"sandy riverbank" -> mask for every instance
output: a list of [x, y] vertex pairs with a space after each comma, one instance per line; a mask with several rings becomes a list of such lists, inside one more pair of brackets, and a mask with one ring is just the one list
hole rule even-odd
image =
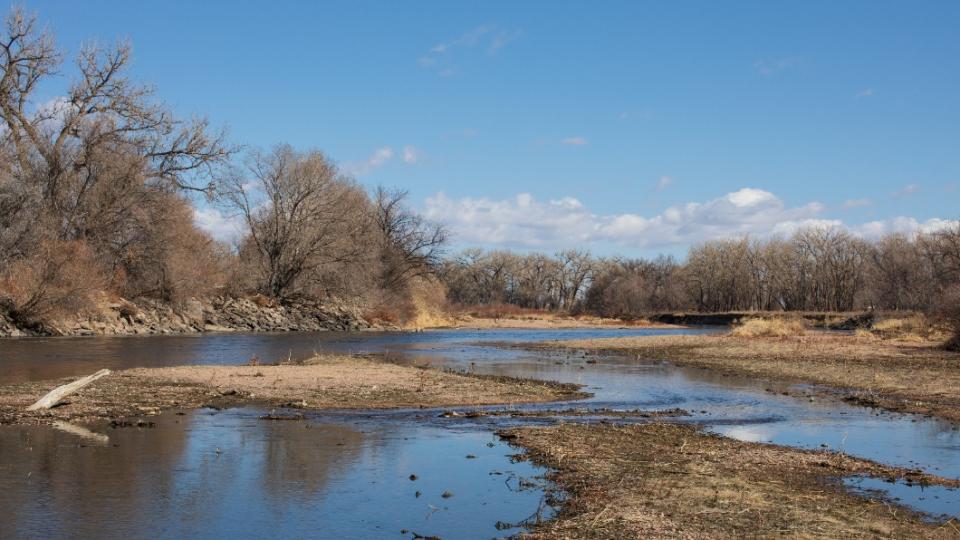
[[55, 387], [71, 380], [33, 382], [0, 387], [0, 423], [46, 423], [58, 420], [116, 419], [156, 414], [165, 409], [210, 406], [221, 407], [252, 404], [299, 409], [384, 408], [463, 406], [557, 401], [583, 397], [577, 386], [517, 378], [452, 373], [431, 369], [396, 365], [373, 358], [349, 356], [318, 356], [298, 365], [246, 366], [185, 366], [165, 368], [141, 368], [117, 371], [101, 379], [67, 399], [67, 403], [46, 411], [26, 412], [26, 407]]

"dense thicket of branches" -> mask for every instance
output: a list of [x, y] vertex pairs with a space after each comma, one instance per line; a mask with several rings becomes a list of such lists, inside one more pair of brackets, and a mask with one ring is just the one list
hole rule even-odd
[[108, 288], [129, 296], [151, 294], [170, 301], [187, 290], [203, 292], [215, 274], [206, 264], [217, 256], [211, 240], [192, 227], [192, 209], [181, 193], [186, 190], [203, 192], [230, 153], [220, 133], [211, 133], [204, 120], [181, 121], [154, 100], [151, 90], [130, 80], [124, 73], [130, 57], [130, 46], [122, 43], [110, 48], [85, 47], [76, 58], [75, 77], [64, 97], [45, 103], [35, 103], [38, 86], [58, 73], [63, 59], [51, 35], [38, 29], [36, 20], [15, 9], [6, 19], [0, 42], [0, 240], [0, 299], [17, 318], [37, 319], [59, 308], [72, 309], [91, 291]]
[[510, 304], [528, 308], [554, 310], [571, 310], [582, 296], [596, 271], [598, 262], [585, 252], [574, 250], [563, 251], [552, 257], [541, 254], [521, 255], [503, 251], [486, 252], [472, 248], [443, 263], [439, 273], [448, 288], [448, 298], [455, 304], [469, 305]]
[[[342, 294], [367, 296], [403, 295], [412, 279], [431, 274], [447, 236], [443, 229], [422, 219], [405, 205], [403, 193], [378, 189], [372, 198], [319, 152], [298, 152], [283, 144], [268, 152], [251, 152], [244, 167], [233, 165], [235, 150], [202, 119], [182, 121], [155, 100], [152, 89], [132, 81], [126, 74], [131, 48], [125, 42], [109, 48], [83, 47], [73, 67], [74, 79], [63, 97], [38, 104], [38, 88], [60, 71], [64, 59], [52, 36], [19, 9], [12, 10], [0, 35], [0, 308], [25, 323], [40, 321], [59, 312], [76, 312], [100, 291], [130, 298], [150, 297], [170, 302], [217, 292], [259, 292], [284, 300], [300, 295], [319, 297]], [[235, 250], [217, 243], [195, 226], [191, 194], [243, 216], [246, 228]]]
[[604, 316], [630, 318], [662, 310], [734, 311], [759, 310], [846, 311], [860, 309], [905, 309], [956, 313], [955, 302], [945, 301], [960, 290], [960, 225], [936, 232], [911, 236], [892, 234], [872, 243], [835, 228], [808, 228], [788, 238], [763, 241], [747, 239], [710, 241], [691, 248], [684, 264], [664, 256], [653, 260], [592, 258], [588, 254], [570, 250], [551, 257], [543, 254], [516, 255], [509, 252], [468, 250], [443, 265], [442, 276], [453, 302], [467, 305], [507, 303], [527, 308], [584, 311]]

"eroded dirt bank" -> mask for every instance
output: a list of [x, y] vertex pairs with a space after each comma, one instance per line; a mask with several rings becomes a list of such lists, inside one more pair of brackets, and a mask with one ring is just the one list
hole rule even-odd
[[851, 473], [952, 486], [958, 482], [860, 460], [835, 453], [799, 450], [766, 444], [742, 442], [700, 432], [694, 426], [670, 424], [610, 425], [563, 424], [549, 427], [515, 428], [500, 433], [511, 443], [525, 449], [532, 461], [555, 470], [549, 475], [568, 496], [557, 518], [536, 527], [527, 538], [731, 538], [784, 536], [804, 538], [820, 537], [833, 538], [958, 538], [960, 532], [954, 523], [932, 524], [904, 508], [852, 494], [844, 488], [838, 479]]
[[185, 366], [165, 368], [144, 368], [116, 371], [69, 397], [64, 404], [45, 411], [27, 412], [26, 408], [50, 390], [73, 379], [24, 383], [0, 387], [0, 423], [46, 423], [58, 420], [118, 419], [153, 415], [170, 408], [220, 407], [254, 404], [295, 409], [385, 408], [458, 406], [543, 402], [574, 399], [586, 396], [574, 385], [515, 378], [454, 373], [422, 368], [394, 365], [374, 358], [350, 356], [319, 356], [297, 365], [245, 366]]
[[741, 338], [724, 335], [648, 336], [567, 341], [525, 345], [535, 349], [579, 350], [589, 354], [624, 355], [643, 361], [669, 361], [674, 364], [766, 379], [823, 385], [850, 402], [897, 411], [934, 415], [954, 421], [960, 421], [960, 353], [943, 350], [936, 342], [891, 341], [858, 337], [851, 334], [811, 333], [803, 336], [776, 338]]

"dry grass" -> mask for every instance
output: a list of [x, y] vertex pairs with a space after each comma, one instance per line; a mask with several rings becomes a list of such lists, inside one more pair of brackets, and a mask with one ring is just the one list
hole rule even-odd
[[773, 319], [757, 318], [753, 318], [745, 321], [735, 327], [730, 331], [730, 335], [737, 337], [753, 338], [762, 337], [785, 337], [800, 336], [806, 334], [806, 329], [802, 321], [797, 319], [789, 319], [777, 318]]
[[881, 339], [907, 341], [921, 343], [929, 341], [946, 341], [950, 333], [944, 328], [933, 323], [922, 315], [914, 315], [908, 317], [883, 319], [872, 324], [870, 330], [872, 334]]
[[738, 441], [698, 432], [691, 426], [669, 424], [615, 425], [564, 424], [550, 427], [512, 429], [504, 434], [512, 443], [524, 447], [535, 461], [556, 470], [551, 476], [569, 495], [558, 518], [536, 527], [528, 538], [730, 538], [786, 536], [798, 538], [956, 538], [960, 533], [955, 525], [926, 524], [911, 511], [854, 495], [844, 490], [835, 478], [850, 474], [866, 474], [884, 477], [906, 477], [918, 482], [954, 483], [835, 454]]
[[47, 381], [0, 387], [0, 423], [23, 423], [70, 419], [113, 418], [143, 414], [175, 407], [192, 408], [208, 404], [227, 406], [251, 403], [272, 406], [288, 405], [303, 409], [429, 407], [556, 401], [583, 397], [576, 386], [532, 380], [459, 374], [392, 364], [367, 358], [343, 356], [321, 356], [308, 361], [307, 365], [241, 366], [188, 366], [164, 368], [140, 368], [115, 372], [69, 398], [69, 404], [46, 411], [26, 413], [25, 408], [51, 389], [66, 381]]
[[960, 352], [944, 351], [939, 342], [886, 341], [875, 338], [863, 339], [856, 336], [816, 332], [805, 335], [780, 338], [745, 338], [717, 335], [691, 336], [652, 336], [570, 341], [529, 346], [533, 348], [569, 348], [609, 354], [629, 355], [640, 361], [668, 360], [676, 364], [759, 378], [818, 384], [837, 389], [850, 400], [900, 411], [935, 414], [949, 419], [960, 420]]

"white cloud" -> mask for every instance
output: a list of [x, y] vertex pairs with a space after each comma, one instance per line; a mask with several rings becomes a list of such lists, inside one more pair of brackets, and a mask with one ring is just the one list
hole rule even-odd
[[859, 99], [873, 96], [874, 92], [875, 91], [871, 88], [866, 88], [856, 94], [855, 98]]
[[415, 147], [411, 145], [406, 145], [408, 146], [404, 146], [402, 156], [403, 161], [408, 164], [415, 164], [418, 162], [420, 155], [420, 151]]
[[588, 144], [588, 140], [585, 137], [578, 136], [574, 137], [569, 137], [561, 140], [561, 144], [565, 145], [578, 146], [583, 146]]
[[889, 232], [915, 233], [937, 230], [957, 222], [935, 219], [920, 222], [908, 216], [850, 226], [841, 220], [821, 217], [826, 206], [816, 201], [791, 208], [772, 193], [754, 188], [744, 188], [705, 202], [692, 202], [667, 208], [658, 214], [649, 217], [633, 213], [595, 214], [574, 197], [539, 201], [527, 192], [510, 199], [496, 200], [484, 197], [452, 199], [441, 193], [427, 199], [424, 213], [430, 219], [445, 223], [454, 233], [456, 241], [468, 244], [549, 250], [582, 245], [593, 242], [609, 242], [631, 248], [657, 248], [688, 245], [702, 241], [751, 235], [756, 237], [789, 236], [801, 228], [816, 227], [839, 227], [866, 238], [874, 238]]
[[375, 150], [365, 161], [358, 163], [348, 163], [343, 166], [344, 171], [350, 174], [357, 176], [367, 174], [384, 165], [393, 157], [395, 151], [390, 147], [383, 147]]
[[912, 217], [900, 216], [888, 220], [878, 221], [873, 221], [849, 228], [854, 233], [869, 239], [876, 239], [886, 234], [897, 233], [909, 236], [919, 233], [928, 233], [940, 231], [957, 225], [958, 221], [935, 218], [928, 219], [922, 222]]
[[634, 247], [647, 247], [685, 244], [715, 238], [731, 237], [746, 234], [766, 234], [778, 225], [785, 227], [814, 217], [823, 210], [823, 205], [814, 202], [798, 208], [788, 208], [773, 194], [757, 189], [745, 188], [703, 203], [694, 202], [668, 208], [658, 215], [648, 217], [632, 213], [601, 215], [592, 213], [577, 199], [570, 197], [540, 202], [528, 194], [522, 194], [513, 199], [493, 200], [486, 198], [463, 198], [455, 201], [441, 193], [427, 200], [425, 213], [429, 218], [446, 223], [463, 243], [498, 244], [526, 247], [559, 247], [595, 241], [608, 241]]
[[214, 208], [204, 207], [206, 208], [194, 208], [194, 222], [197, 227], [211, 235], [216, 240], [228, 243], [233, 243], [240, 239], [243, 235], [245, 230], [245, 225], [242, 219], [238, 216], [234, 216], [226, 215]]
[[854, 208], [868, 206], [872, 205], [873, 201], [869, 198], [862, 198], [858, 199], [849, 199], [844, 202], [843, 207], [846, 208]]
[[669, 176], [662, 176], [658, 181], [656, 187], [656, 191], [662, 191], [669, 187], [673, 183], [673, 179]]

